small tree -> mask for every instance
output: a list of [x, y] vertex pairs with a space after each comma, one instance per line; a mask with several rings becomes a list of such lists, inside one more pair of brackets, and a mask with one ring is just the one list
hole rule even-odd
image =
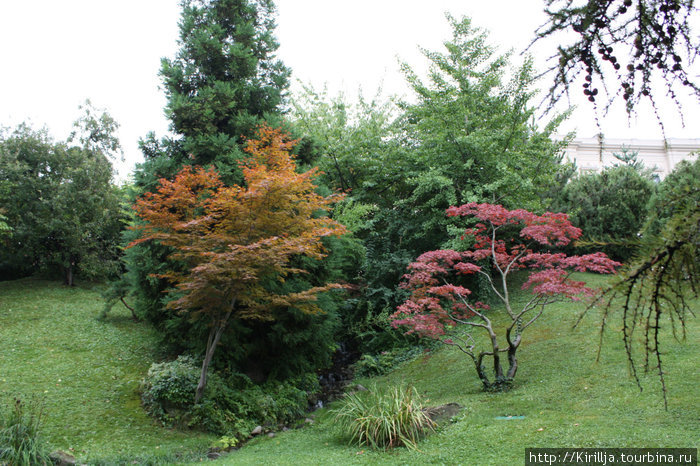
[[650, 172], [632, 165], [627, 164], [607, 167], [600, 173], [594, 173], [577, 176], [564, 186], [554, 204], [557, 210], [570, 212], [572, 223], [583, 230], [590, 246], [586, 246], [579, 240], [577, 252], [591, 252], [591, 247], [601, 250], [617, 261], [627, 262], [634, 253], [634, 247], [647, 215], [647, 204], [655, 189], [655, 185]]
[[[566, 299], [577, 300], [594, 293], [584, 282], [572, 280], [570, 276], [574, 271], [583, 272], [613, 273], [619, 264], [601, 253], [578, 256], [567, 256], [563, 253], [533, 252], [533, 246], [563, 246], [580, 237], [581, 231], [570, 223], [566, 214], [556, 213], [535, 214], [525, 210], [508, 210], [499, 205], [471, 203], [447, 209], [448, 216], [472, 216], [482, 221], [473, 228], [465, 230], [463, 238], [472, 237], [474, 244], [468, 251], [438, 250], [425, 253], [409, 266], [409, 272], [401, 286], [411, 292], [409, 299], [404, 302], [393, 316], [393, 326], [408, 326], [408, 332], [439, 340], [448, 345], [455, 346], [473, 360], [479, 377], [487, 390], [505, 389], [511, 384], [518, 367], [516, 353], [521, 341], [523, 332], [539, 318], [547, 305]], [[459, 276], [478, 274], [484, 277], [497, 297], [501, 300], [510, 320], [505, 330], [505, 348], [501, 346], [492, 322], [485, 311], [489, 309], [484, 303], [467, 299], [472, 292], [459, 284]], [[520, 308], [514, 308], [509, 291], [508, 276], [518, 269], [532, 269], [522, 288], [531, 290], [533, 296]], [[477, 351], [473, 335], [446, 337], [447, 330], [458, 324], [484, 329], [490, 340], [490, 350]], [[493, 359], [493, 380], [487, 373], [484, 360], [487, 356]], [[501, 353], [505, 353], [508, 363], [506, 371], [501, 360]], [[494, 274], [487, 268], [477, 262], [491, 264]]]
[[315, 170], [300, 174], [295, 171], [296, 166], [289, 153], [295, 142], [286, 140], [286, 135], [263, 125], [259, 130], [259, 139], [248, 141], [246, 150], [250, 157], [241, 164], [246, 186], [224, 187], [214, 169], [185, 167], [173, 181], [161, 180], [158, 193], [148, 193], [136, 202], [135, 209], [144, 223], [135, 227], [143, 232], [143, 237], [130, 245], [153, 240], [174, 249], [170, 257], [185, 266], [157, 275], [174, 283], [177, 289], [167, 307], [189, 315], [192, 320], [204, 319], [210, 329], [195, 402], [199, 401], [206, 385], [208, 367], [223, 333], [232, 319], [272, 320], [274, 309], [294, 307], [309, 313], [321, 311], [314, 302], [317, 294], [341, 286], [336, 284], [315, 287], [295, 293], [279, 294], [272, 292], [265, 281], [276, 280], [282, 283], [287, 276], [305, 272], [290, 265], [292, 256], [306, 256], [320, 260], [324, 255], [322, 237], [344, 234], [345, 227], [318, 213], [340, 198], [336, 196], [322, 197], [316, 193], [313, 181]]

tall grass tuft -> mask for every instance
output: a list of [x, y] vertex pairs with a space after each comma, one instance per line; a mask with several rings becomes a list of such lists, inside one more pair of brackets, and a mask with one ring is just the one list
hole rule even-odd
[[37, 399], [33, 399], [28, 402], [23, 401], [19, 398], [15, 398], [13, 406], [8, 407], [0, 406], [0, 465], [21, 466], [47, 465], [52, 463], [47, 448], [41, 440], [40, 434], [44, 413], [44, 403]]
[[418, 392], [412, 387], [397, 386], [381, 390], [375, 389], [348, 395], [342, 400], [341, 405], [336, 411], [336, 419], [339, 427], [345, 436], [349, 438], [349, 443], [363, 445], [375, 449], [385, 450], [400, 446], [405, 446], [412, 449], [417, 449], [417, 442], [436, 426], [433, 421], [424, 413]]

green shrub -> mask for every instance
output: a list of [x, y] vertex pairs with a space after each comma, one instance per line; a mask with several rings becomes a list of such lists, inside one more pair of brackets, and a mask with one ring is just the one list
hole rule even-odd
[[387, 351], [383, 351], [377, 355], [364, 354], [354, 365], [354, 374], [359, 377], [369, 377], [386, 374], [404, 362], [412, 360], [425, 352], [426, 348], [422, 346], [414, 346], [409, 348], [398, 348]]
[[142, 384], [142, 401], [148, 412], [165, 425], [204, 430], [239, 441], [248, 437], [250, 432], [258, 425], [274, 427], [293, 423], [303, 415], [308, 407], [309, 394], [318, 390], [318, 382], [313, 374], [282, 382], [274, 381], [261, 385], [254, 385], [246, 375], [235, 374], [225, 378], [212, 371], [208, 376], [208, 383], [203, 399], [194, 406], [194, 396], [201, 369], [192, 357], [181, 356], [175, 361], [153, 364]]
[[650, 173], [636, 166], [620, 165], [605, 168], [601, 173], [584, 174], [572, 179], [565, 187], [552, 207], [554, 211], [566, 212], [570, 214], [572, 223], [577, 227], [582, 229], [591, 245], [579, 248], [579, 254], [600, 251], [617, 260], [625, 262], [633, 255], [635, 242], [647, 217], [647, 203], [656, 189]]
[[200, 371], [193, 358], [186, 356], [180, 356], [174, 361], [152, 364], [141, 386], [142, 399], [144, 406], [151, 415], [165, 424], [173, 424], [182, 412], [190, 409], [194, 399], [195, 390], [199, 380]]
[[36, 399], [26, 402], [17, 397], [11, 407], [0, 406], [0, 464], [14, 466], [44, 465], [52, 463], [45, 445], [41, 440], [41, 430], [43, 419], [43, 402]]
[[700, 180], [700, 157], [696, 157], [694, 161], [682, 160], [673, 170], [657, 187], [656, 191], [651, 197], [647, 206], [649, 215], [642, 234], [649, 235], [658, 235], [670, 219], [680, 212], [690, 212], [697, 202], [698, 194], [698, 180]]
[[341, 405], [336, 411], [336, 420], [344, 436], [349, 438], [349, 443], [362, 445], [384, 450], [400, 446], [416, 448], [417, 442], [429, 431], [434, 430], [434, 424], [423, 411], [419, 395], [414, 387], [405, 387], [401, 386], [380, 390], [375, 389], [368, 391], [349, 395], [341, 401]]

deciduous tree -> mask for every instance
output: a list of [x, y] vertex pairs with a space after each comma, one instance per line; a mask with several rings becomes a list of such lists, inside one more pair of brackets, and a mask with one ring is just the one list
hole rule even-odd
[[189, 315], [192, 320], [204, 320], [210, 328], [195, 402], [199, 401], [206, 385], [207, 370], [222, 335], [232, 320], [268, 320], [274, 317], [273, 309], [294, 307], [310, 314], [321, 310], [315, 303], [316, 295], [341, 286], [337, 284], [319, 286], [293, 293], [275, 293], [265, 281], [280, 281], [305, 271], [292, 265], [291, 259], [298, 255], [320, 260], [324, 256], [323, 237], [342, 235], [345, 231], [342, 225], [320, 214], [338, 200], [338, 196], [323, 197], [316, 193], [313, 181], [316, 169], [297, 174], [295, 164], [289, 153], [295, 141], [289, 141], [283, 132], [262, 125], [258, 131], [258, 139], [248, 140], [246, 147], [248, 158], [241, 163], [245, 184], [225, 187], [214, 169], [184, 167], [173, 181], [162, 179], [157, 192], [144, 195], [135, 205], [138, 216], [145, 222], [136, 226], [144, 235], [131, 246], [151, 240], [172, 248], [169, 258], [182, 265], [159, 275], [177, 287], [167, 307]]
[[[223, 183], [227, 185], [240, 183], [244, 180], [238, 163], [244, 156], [244, 137], [254, 138], [256, 125], [266, 120], [278, 119], [283, 107], [289, 71], [275, 56], [278, 45], [274, 37], [274, 3], [270, 0], [182, 0], [179, 28], [179, 49], [173, 57], [162, 59], [160, 72], [167, 101], [165, 110], [174, 136], [159, 139], [151, 132], [140, 143], [145, 161], [134, 172], [135, 195], [157, 190], [161, 178], [171, 179], [186, 165], [215, 166]], [[163, 292], [168, 283], [154, 276], [174, 264], [167, 264], [168, 248], [160, 245], [144, 244], [126, 251], [124, 260], [126, 273], [114, 287], [122, 296], [126, 291], [133, 300], [137, 314], [149, 321], [166, 334], [166, 341], [182, 341], [181, 333], [193, 334], [191, 327], [173, 322], [176, 317], [164, 311]], [[135, 239], [133, 232], [126, 242]]]
[[72, 285], [76, 273], [92, 278], [109, 276], [117, 267], [119, 233], [122, 228], [121, 213], [115, 188], [111, 184], [112, 179], [111, 148], [115, 149], [119, 146], [113, 133], [117, 124], [103, 111], [100, 116], [88, 103], [83, 117], [77, 122], [76, 138], [65, 143], [53, 141], [45, 130], [35, 131], [23, 124], [7, 137], [0, 137], [0, 200], [8, 226], [13, 230], [7, 246], [0, 254], [0, 273], [11, 278], [48, 269], [61, 268], [66, 284]]
[[[534, 246], [557, 247], [564, 246], [581, 235], [581, 231], [570, 223], [566, 214], [547, 213], [538, 215], [522, 209], [508, 210], [499, 205], [470, 203], [457, 207], [450, 207], [447, 212], [449, 216], [458, 217], [464, 216], [475, 217], [481, 222], [464, 231], [464, 238], [473, 240], [473, 246], [466, 251], [440, 250], [426, 252], [410, 264], [402, 286], [411, 292], [409, 299], [399, 307], [394, 315], [393, 326], [407, 326], [408, 332], [435, 339], [456, 347], [473, 360], [478, 376], [487, 390], [508, 388], [515, 376], [518, 366], [516, 353], [522, 341], [523, 332], [539, 318], [548, 305], [561, 300], [579, 300], [595, 292], [584, 283], [570, 278], [573, 272], [613, 273], [620, 264], [599, 253], [580, 256], [567, 256], [563, 253], [534, 251]], [[471, 291], [460, 284], [460, 277], [479, 273], [486, 280], [500, 301], [510, 322], [505, 329], [505, 341], [497, 335], [487, 305], [469, 298]], [[531, 291], [531, 298], [521, 307], [516, 308], [511, 298], [508, 279], [513, 272], [520, 269], [532, 270], [522, 287]], [[469, 330], [463, 335], [449, 334], [450, 328], [459, 325], [481, 329], [487, 334], [491, 349], [478, 350], [476, 341]], [[492, 358], [493, 375], [489, 376], [485, 367], [485, 358]], [[507, 361], [507, 368], [500, 358], [503, 353]]]
[[[297, 124], [322, 147], [320, 162], [334, 188], [351, 189], [347, 203], [362, 218], [355, 235], [363, 241], [367, 251], [363, 277], [366, 281], [363, 300], [358, 307], [371, 317], [391, 312], [406, 296], [395, 287], [406, 265], [419, 254], [436, 247], [452, 247], [453, 220], [445, 217], [444, 212], [450, 206], [474, 201], [499, 203], [507, 207], [543, 208], [542, 200], [556, 181], [563, 144], [550, 139], [562, 117], [556, 117], [548, 124], [539, 127], [533, 122], [534, 108], [531, 103], [535, 75], [530, 60], [518, 67], [511, 64], [509, 55], [500, 55], [490, 43], [485, 32], [473, 26], [469, 19], [447, 17], [453, 31], [442, 50], [423, 52], [431, 69], [425, 79], [404, 63], [402, 69], [415, 98], [395, 106], [381, 103], [378, 99], [363, 101], [353, 108], [341, 99], [329, 100], [322, 94], [307, 93], [302, 109], [296, 111]], [[366, 334], [377, 335], [376, 326]]]

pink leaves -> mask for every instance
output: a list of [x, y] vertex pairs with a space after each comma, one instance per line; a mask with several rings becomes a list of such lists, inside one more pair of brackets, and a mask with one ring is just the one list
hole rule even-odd
[[547, 212], [541, 215], [537, 215], [533, 213], [522, 209], [508, 210], [499, 205], [488, 204], [469, 203], [458, 207], [452, 206], [447, 209], [447, 215], [451, 217], [456, 216], [472, 216], [490, 224], [490, 229], [481, 224], [477, 224], [475, 228], [465, 230], [465, 236], [476, 236], [487, 230], [505, 225], [522, 225], [520, 236], [525, 239], [535, 241], [540, 244], [562, 246], [570, 243], [570, 241], [578, 239], [581, 235], [581, 230], [573, 226], [568, 219], [568, 215], [563, 213], [555, 213]]
[[585, 282], [568, 279], [569, 273], [566, 269], [556, 268], [558, 269], [547, 269], [532, 273], [522, 287], [522, 289], [530, 289], [534, 294], [552, 296], [559, 296], [574, 300], [579, 300], [585, 296], [591, 296], [594, 292], [594, 290], [585, 286]]
[[525, 227], [521, 231], [520, 236], [527, 239], [531, 239], [543, 245], [548, 245], [563, 246], [569, 244], [571, 240], [577, 240], [581, 235], [582, 231], [578, 228], [573, 226], [568, 219], [568, 215], [563, 213], [555, 213], [547, 212], [541, 216], [535, 216], [527, 221]]
[[466, 275], [475, 273], [480, 271], [481, 267], [469, 262], [462, 262], [455, 264], [454, 268], [457, 273]]
[[524, 220], [530, 216], [534, 215], [527, 211], [523, 210], [519, 210], [509, 211], [499, 205], [487, 204], [469, 203], [458, 207], [452, 206], [447, 209], [447, 216], [473, 216], [479, 219], [490, 223], [495, 226], [500, 226], [505, 224]]
[[447, 285], [432, 287], [428, 289], [428, 293], [441, 297], [449, 299], [453, 299], [456, 297], [465, 297], [472, 292], [468, 289], [463, 287], [450, 284], [445, 284]]
[[582, 256], [573, 256], [567, 258], [567, 265], [580, 272], [589, 271], [604, 274], [608, 274], [615, 273], [615, 269], [623, 264], [621, 264], [608, 258], [604, 253], [599, 252]]
[[[604, 254], [598, 253], [581, 256], [568, 256], [564, 253], [534, 252], [530, 249], [535, 243], [545, 246], [564, 246], [581, 236], [581, 230], [571, 224], [566, 214], [549, 212], [539, 215], [522, 209], [508, 210], [499, 205], [471, 203], [447, 209], [447, 216], [471, 216], [481, 220], [473, 227], [464, 231], [464, 237], [474, 237], [474, 244], [470, 250], [462, 252], [451, 250], [437, 250], [424, 253], [410, 264], [401, 286], [411, 292], [411, 297], [392, 315], [394, 327], [403, 326], [408, 327], [408, 332], [432, 338], [441, 338], [448, 328], [475, 315], [485, 318], [481, 313], [487, 306], [480, 302], [468, 302], [470, 290], [453, 282], [460, 276], [485, 272], [475, 262], [488, 260], [496, 271], [504, 278], [514, 270], [525, 268], [533, 270], [523, 286], [537, 296], [558, 297], [575, 300], [593, 295], [594, 290], [586, 286], [585, 282], [573, 280], [569, 276], [574, 272], [614, 273], [621, 264], [610, 259]], [[508, 293], [494, 288], [504, 301], [508, 299]], [[549, 298], [541, 303], [552, 302]]]

